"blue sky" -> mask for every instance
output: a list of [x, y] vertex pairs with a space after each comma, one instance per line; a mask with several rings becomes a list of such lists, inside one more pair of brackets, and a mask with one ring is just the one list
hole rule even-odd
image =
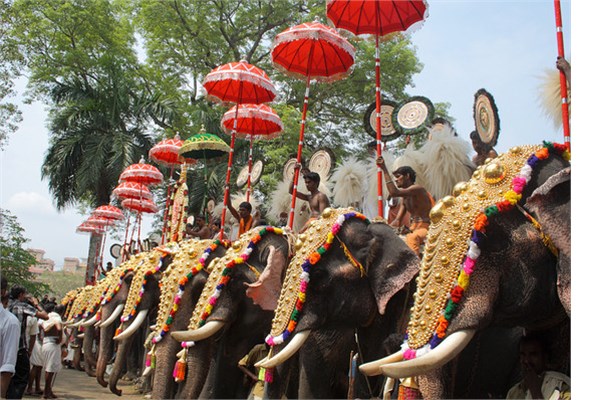
[[[542, 113], [537, 102], [538, 87], [544, 70], [554, 68], [557, 52], [553, 2], [548, 0], [510, 1], [440, 1], [430, 0], [429, 5], [429, 17], [421, 29], [411, 35], [419, 58], [424, 65], [423, 71], [414, 77], [414, 87], [408, 89], [408, 94], [425, 96], [436, 102], [451, 102], [450, 114], [456, 119], [455, 128], [465, 140], [474, 125], [472, 114], [474, 92], [481, 88], [488, 90], [494, 97], [499, 110], [501, 129], [497, 150], [504, 151], [516, 144], [539, 143], [544, 140], [562, 141], [562, 134]], [[21, 104], [24, 119], [18, 132], [10, 137], [8, 144], [0, 155], [2, 169], [0, 187], [1, 205], [15, 214], [24, 228], [26, 237], [31, 238], [30, 247], [46, 249], [46, 256], [61, 266], [65, 257], [83, 257], [87, 256], [88, 236], [75, 233], [75, 228], [86, 218], [72, 209], [58, 213], [54, 208], [45, 183], [41, 181], [40, 171], [44, 153], [48, 145], [48, 131], [45, 125], [46, 113], [42, 104], [35, 103], [31, 105]], [[562, 12], [566, 55], [571, 57], [571, 2], [562, 1]], [[393, 60], [382, 60], [382, 68], [388, 67]], [[23, 90], [25, 82], [20, 80], [17, 86]], [[373, 99], [365, 99], [366, 104]]]

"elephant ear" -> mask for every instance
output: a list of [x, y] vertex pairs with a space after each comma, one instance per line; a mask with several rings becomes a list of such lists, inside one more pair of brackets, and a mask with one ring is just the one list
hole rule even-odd
[[536, 189], [528, 199], [525, 206], [534, 214], [541, 226], [544, 233], [549, 236], [559, 252], [558, 261], [558, 285], [559, 295], [566, 310], [570, 316], [571, 238], [571, 168], [567, 167], [549, 178], [546, 182]]
[[382, 224], [371, 224], [371, 232], [375, 235], [375, 239], [371, 242], [369, 252], [369, 260], [368, 275], [371, 288], [376, 300], [379, 313], [384, 315], [387, 304], [394, 295], [407, 286], [412, 279], [418, 274], [420, 266], [420, 261], [418, 257], [405, 243], [401, 238], [394, 234], [389, 226]]
[[254, 304], [258, 305], [265, 310], [275, 310], [281, 289], [282, 285], [282, 274], [287, 262], [287, 258], [284, 252], [275, 248], [274, 246], [269, 246], [269, 254], [267, 260], [267, 265], [256, 282], [250, 284], [244, 283], [248, 287], [246, 290], [246, 295], [253, 300]]

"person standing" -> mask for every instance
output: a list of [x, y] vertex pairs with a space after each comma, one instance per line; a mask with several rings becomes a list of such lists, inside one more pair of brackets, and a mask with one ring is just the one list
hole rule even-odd
[[[7, 394], [8, 398], [15, 399], [21, 399], [27, 386], [30, 372], [30, 364], [26, 337], [27, 319], [30, 317], [37, 317], [45, 320], [48, 319], [48, 315], [41, 307], [36, 299], [28, 295], [27, 290], [22, 286], [16, 285], [11, 288], [11, 295], [12, 301], [9, 305], [8, 309], [17, 317], [20, 326], [20, 330], [17, 354], [17, 360], [15, 368], [15, 372], [11, 379]], [[27, 300], [31, 301], [33, 305], [29, 304]]]
[[[36, 318], [28, 318], [28, 320], [34, 321], [37, 326], [37, 332], [36, 336], [29, 339], [33, 341], [33, 348], [29, 355], [31, 368], [28, 385], [25, 394], [30, 395], [42, 395], [43, 393], [41, 386], [41, 373], [43, 366], [42, 350], [43, 336], [43, 328], [39, 329], [44, 321]], [[33, 387], [35, 383], [35, 391]]]
[[490, 158], [494, 158], [498, 157], [498, 155], [494, 148], [488, 144], [483, 142], [477, 131], [473, 131], [470, 133], [470, 137], [472, 144], [472, 146], [476, 153], [473, 157], [472, 160], [475, 166], [480, 166], [484, 164], [486, 159]]
[[239, 228], [237, 238], [241, 237], [245, 233], [251, 229], [255, 226], [254, 220], [252, 216], [252, 207], [251, 203], [244, 201], [240, 203], [237, 211], [233, 206], [231, 202], [231, 198], [229, 195], [227, 198], [227, 206], [232, 215], [239, 223]]
[[19, 341], [20, 326], [18, 318], [6, 309], [8, 305], [8, 297], [7, 293], [8, 285], [8, 281], [4, 276], [0, 276], [0, 295], [1, 299], [0, 310], [0, 398], [3, 399], [7, 398], [7, 393], [12, 377], [15, 372], [15, 368], [17, 360], [17, 353]]
[[43, 367], [45, 374], [44, 398], [49, 399], [57, 398], [52, 389], [56, 374], [62, 369], [61, 354], [61, 347], [63, 340], [62, 313], [65, 310], [63, 305], [56, 306], [49, 304], [45, 307], [49, 318], [43, 324], [44, 336], [42, 349]]

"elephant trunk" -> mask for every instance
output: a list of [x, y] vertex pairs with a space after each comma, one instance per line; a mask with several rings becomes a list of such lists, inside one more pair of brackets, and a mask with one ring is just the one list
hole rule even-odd
[[268, 368], [273, 368], [281, 364], [287, 360], [295, 354], [299, 350], [309, 337], [311, 330], [308, 330], [297, 333], [288, 344], [281, 351], [271, 358], [266, 358], [256, 363], [255, 366], [259, 367]]
[[126, 363], [129, 347], [131, 343], [130, 339], [120, 342], [117, 348], [117, 353], [113, 368], [109, 377], [109, 387], [112, 393], [121, 396], [122, 391], [117, 388], [117, 384], [122, 374], [123, 369]]
[[222, 328], [226, 324], [221, 321], [208, 321], [205, 325], [198, 329], [187, 331], [175, 331], [171, 333], [172, 337], [176, 340], [180, 342], [189, 341], [199, 341], [204, 340], [212, 336]]
[[176, 354], [180, 348], [180, 344], [168, 335], [166, 335], [156, 346], [156, 364], [154, 372], [152, 391], [152, 399], [167, 399], [174, 398], [175, 384], [172, 376], [172, 372], [177, 359]]
[[[383, 374], [389, 377], [398, 379], [421, 375], [433, 370], [439, 368], [457, 356], [467, 345], [473, 337], [476, 331], [473, 329], [468, 329], [455, 332], [442, 341], [435, 349], [424, 355], [410, 360], [384, 365], [380, 367]], [[359, 370], [363, 371], [362, 365]]]
[[96, 374], [97, 382], [102, 386], [107, 388], [108, 384], [104, 379], [104, 376], [108, 362], [112, 358], [113, 350], [112, 336], [114, 335], [114, 326], [112, 325], [105, 328], [102, 328], [100, 332], [100, 339], [99, 352], [98, 359], [96, 367]]
[[[93, 377], [94, 373], [93, 371], [92, 366], [96, 365], [96, 360], [93, 353], [93, 343], [95, 339], [95, 327], [88, 327], [85, 331], [83, 341], [83, 347], [85, 366], [85, 370], [88, 376]], [[74, 330], [77, 332], [77, 329]]]
[[133, 322], [122, 332], [118, 335], [113, 338], [116, 341], [123, 341], [131, 336], [142, 324], [145, 320], [148, 314], [148, 310], [144, 309], [139, 312]]

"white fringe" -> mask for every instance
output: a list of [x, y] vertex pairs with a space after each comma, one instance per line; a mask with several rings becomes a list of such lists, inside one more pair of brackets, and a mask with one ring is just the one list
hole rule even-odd
[[366, 171], [367, 167], [366, 163], [358, 160], [354, 157], [350, 157], [342, 161], [341, 165], [336, 167], [331, 177], [332, 192], [333, 194], [332, 203], [338, 207], [359, 207], [362, 201], [364, 194], [364, 183], [366, 179]]
[[[562, 105], [560, 81], [560, 72], [556, 69], [546, 69], [543, 74], [539, 78], [541, 82], [538, 87], [538, 103], [544, 115], [551, 119], [556, 129], [560, 129], [562, 126]], [[570, 95], [570, 88], [568, 88], [568, 94], [569, 114], [571, 110], [570, 106], [571, 102]]]

